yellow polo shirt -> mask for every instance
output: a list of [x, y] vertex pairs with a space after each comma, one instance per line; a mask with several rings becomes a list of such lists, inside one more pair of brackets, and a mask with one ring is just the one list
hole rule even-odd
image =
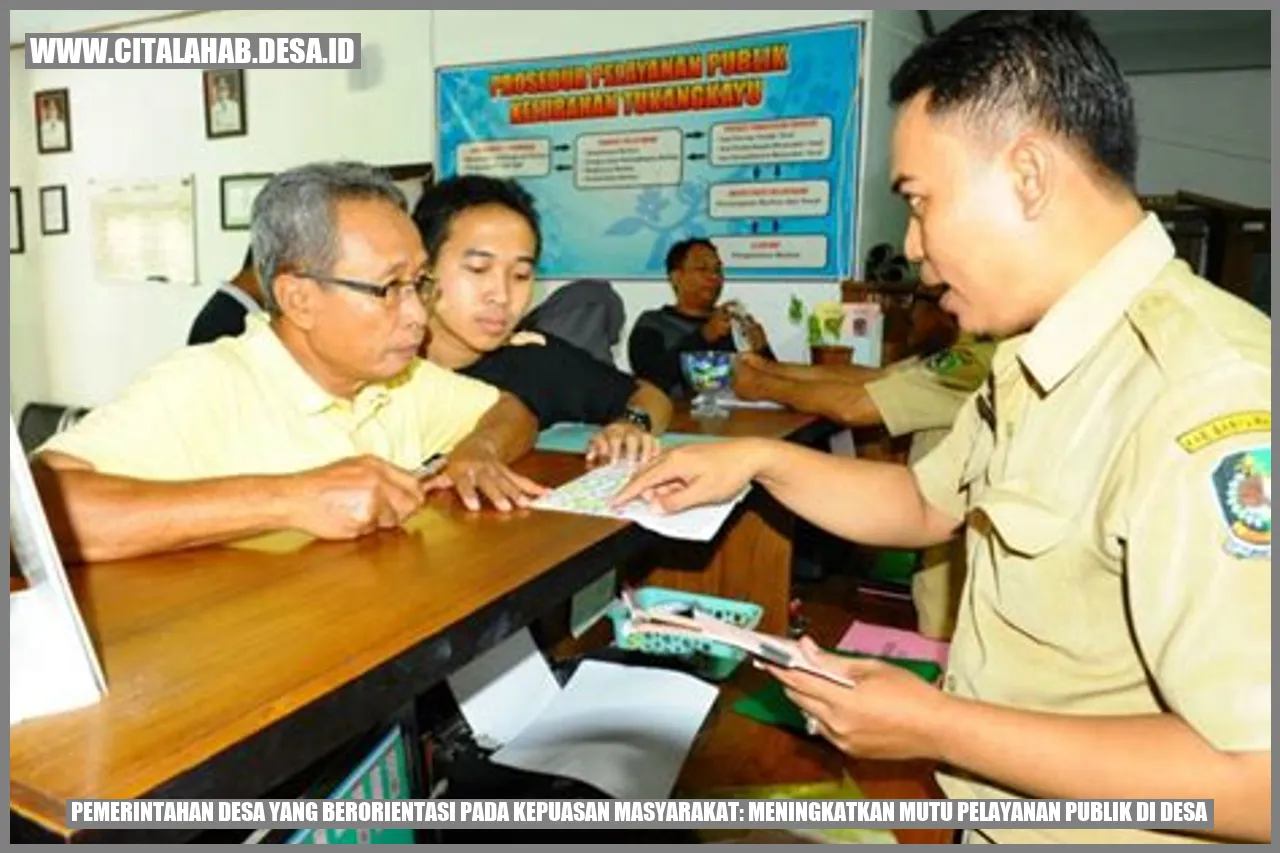
[[[913, 468], [927, 500], [953, 517], [967, 519], [968, 570], [943, 689], [993, 704], [1068, 715], [1140, 715], [1171, 711], [1220, 751], [1269, 751], [1271, 744], [1271, 617], [1270, 492], [1271, 333], [1269, 317], [1198, 277], [1181, 261], [1156, 217], [1149, 216], [1063, 297], [1031, 332], [998, 345], [988, 386], [967, 401], [947, 439]], [[986, 830], [997, 841], [1180, 841], [1186, 838], [1156, 831]], [[950, 797], [1013, 797], [1019, 794], [949, 771], [938, 779]]]
[[263, 317], [249, 317], [245, 334], [181, 350], [144, 374], [116, 400], [92, 411], [71, 429], [52, 438], [42, 448], [83, 459], [103, 473], [153, 480], [194, 480], [238, 475], [295, 473], [367, 453], [412, 470], [436, 452], [447, 452], [473, 429], [480, 417], [499, 399], [494, 387], [419, 360], [394, 380], [364, 387], [353, 400], [338, 399], [320, 387], [290, 354]]

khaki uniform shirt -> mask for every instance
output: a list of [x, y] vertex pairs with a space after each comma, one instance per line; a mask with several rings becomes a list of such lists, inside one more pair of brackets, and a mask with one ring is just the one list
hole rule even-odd
[[996, 344], [963, 335], [953, 346], [925, 359], [913, 357], [896, 363], [889, 368], [885, 376], [864, 386], [881, 416], [886, 429], [893, 436], [913, 434], [910, 461], [914, 463], [936, 446], [949, 430], [965, 400], [987, 380]]
[[[892, 365], [884, 377], [864, 386], [890, 434], [896, 436], [911, 434], [912, 440], [908, 462], [912, 465], [929, 453], [948, 433], [965, 400], [986, 382], [995, 349], [995, 343], [964, 334], [954, 345], [927, 358], [909, 358]], [[917, 617], [917, 628], [925, 637], [947, 639], [953, 632], [960, 591], [963, 584], [965, 558], [962, 542], [958, 539], [922, 550], [920, 567], [912, 576], [912, 597]]]
[[[1070, 715], [1136, 715], [1173, 712], [1216, 748], [1225, 751], [1269, 751], [1271, 744], [1271, 632], [1270, 483], [1271, 338], [1269, 318], [1195, 275], [1180, 261], [1157, 218], [1149, 216], [1053, 307], [1032, 332], [998, 345], [990, 386], [967, 401], [950, 435], [914, 468], [921, 489], [932, 505], [967, 524], [968, 573], [944, 684], [948, 692], [998, 705]], [[953, 798], [1018, 796], [956, 773], [945, 773], [938, 781]], [[1086, 840], [1078, 831], [990, 830], [996, 841]], [[1164, 833], [1099, 829], [1086, 834], [1110, 840], [1184, 840]]]

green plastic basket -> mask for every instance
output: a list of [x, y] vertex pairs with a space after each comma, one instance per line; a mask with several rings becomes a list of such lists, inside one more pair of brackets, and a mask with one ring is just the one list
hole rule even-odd
[[[677, 657], [693, 665], [700, 676], [712, 681], [722, 681], [728, 678], [745, 658], [746, 652], [717, 641], [630, 632], [626, 628], [627, 609], [619, 600], [610, 607], [608, 615], [613, 624], [615, 645], [649, 654]], [[646, 610], [668, 606], [692, 607], [713, 617], [743, 629], [752, 630], [758, 626], [763, 616], [763, 607], [753, 603], [657, 587], [645, 587], [631, 591], [632, 599], [637, 607]]]

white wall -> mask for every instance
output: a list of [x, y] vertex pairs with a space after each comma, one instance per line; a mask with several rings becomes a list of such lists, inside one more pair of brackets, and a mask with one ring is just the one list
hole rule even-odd
[[[216, 12], [128, 27], [130, 32], [361, 31], [366, 51], [377, 49], [381, 77], [365, 89], [352, 84], [359, 71], [247, 71], [249, 136], [219, 140], [204, 139], [199, 70], [118, 72], [25, 69], [21, 49], [10, 51], [11, 174], [24, 193], [27, 253], [11, 257], [11, 407], [36, 399], [91, 405], [112, 397], [140, 371], [182, 344], [191, 318], [219, 280], [236, 269], [248, 235], [219, 230], [218, 176], [240, 172], [272, 171], [311, 159], [347, 156], [384, 164], [433, 160], [433, 70], [436, 64], [517, 59], [595, 50], [623, 49], [870, 18], [866, 74], [859, 254], [878, 241], [900, 242], [905, 213], [887, 189], [891, 115], [886, 102], [888, 77], [920, 38], [918, 15], [912, 11], [736, 11], [626, 11], [596, 12], [506, 10], [502, 12]], [[1133, 77], [1143, 147], [1138, 184], [1144, 193], [1190, 189], [1248, 204], [1270, 206], [1270, 71], [1266, 70]], [[86, 188], [90, 179], [196, 174], [198, 286], [120, 285], [95, 281], [90, 256]], [[833, 285], [730, 282], [726, 296], [744, 300], [762, 320], [781, 356], [804, 359], [803, 336], [785, 321], [785, 304], [794, 291], [812, 300], [837, 298]], [[72, 97], [73, 153], [36, 155], [30, 95], [38, 89], [67, 86]], [[42, 238], [38, 232], [38, 186], [68, 184], [70, 234]], [[671, 298], [665, 282], [619, 284], [630, 318]]]
[[[871, 19], [870, 11], [820, 10], [736, 10], [731, 14], [716, 10], [660, 11], [625, 10], [584, 14], [574, 11], [503, 11], [499, 22], [492, 21], [492, 11], [436, 11], [434, 54], [439, 65], [545, 57], [584, 52], [631, 49], [706, 38], [727, 37], [765, 31]], [[784, 358], [807, 361], [808, 353], [803, 332], [786, 321], [786, 306], [793, 292], [812, 302], [840, 298], [837, 285], [729, 281], [725, 289], [725, 299], [740, 299], [764, 325], [777, 354]], [[866, 102], [884, 102], [888, 77], [880, 79], [886, 62], [877, 54], [879, 40], [888, 44], [886, 55], [898, 56], [905, 45], [919, 40], [918, 16], [913, 12], [877, 12], [870, 39]], [[632, 322], [641, 312], [671, 302], [670, 286], [664, 281], [615, 283], [625, 304], [628, 320], [617, 355], [621, 364], [626, 365], [625, 343]], [[882, 212], [884, 203], [898, 204], [874, 188], [869, 188], [861, 214], [878, 236], [892, 231], [901, 242], [895, 212]], [[888, 147], [883, 126], [876, 126], [864, 147], [870, 184], [884, 173]], [[857, 251], [860, 256], [869, 244], [860, 238]], [[549, 289], [560, 282], [546, 282]]]
[[[376, 44], [383, 57], [381, 83], [358, 91], [349, 84], [357, 72], [342, 70], [247, 70], [246, 81], [248, 136], [205, 140], [200, 69], [105, 72], [97, 70], [25, 70], [20, 49], [11, 52], [11, 171], [20, 176], [27, 202], [28, 259], [11, 259], [12, 356], [11, 405], [35, 398], [92, 406], [113, 397], [142, 370], [182, 345], [194, 315], [219, 281], [237, 270], [247, 244], [247, 232], [221, 231], [217, 178], [226, 174], [279, 170], [308, 160], [348, 157], [385, 165], [433, 160], [430, 12], [335, 11], [213, 13], [129, 28], [129, 32], [362, 32], [365, 52]], [[195, 174], [198, 287], [104, 283], [94, 279], [86, 187], [91, 179], [170, 176]], [[36, 155], [30, 116], [33, 91], [62, 87], [70, 89], [73, 151], [66, 154]], [[45, 237], [38, 236], [37, 186], [67, 184], [70, 234]], [[39, 350], [47, 365], [47, 377], [41, 377], [30, 353]], [[37, 295], [43, 295], [44, 323], [39, 325]]]
[[1130, 77], [1141, 140], [1137, 186], [1142, 193], [1171, 193], [1180, 189], [1193, 191], [1246, 205], [1269, 208], [1271, 204], [1271, 69], [1148, 75]]
[[[573, 12], [569, 11], [503, 11], [496, 20], [493, 12], [219, 12], [123, 27], [122, 32], [210, 32], [361, 31], [364, 51], [378, 48], [383, 79], [370, 89], [353, 90], [351, 71], [246, 71], [248, 137], [204, 139], [199, 71], [182, 69], [107, 73], [91, 70], [25, 70], [20, 49], [11, 52], [11, 168], [26, 194], [28, 255], [11, 258], [12, 406], [38, 399], [92, 406], [113, 397], [145, 368], [182, 345], [192, 317], [217, 283], [237, 268], [248, 234], [219, 230], [218, 177], [225, 174], [276, 170], [308, 160], [344, 156], [384, 164], [433, 160], [433, 63], [473, 62], [636, 47], [870, 18], [866, 11], [693, 11], [673, 15], [666, 11]], [[89, 180], [190, 174], [196, 174], [198, 287], [104, 283], [93, 278], [86, 188]], [[869, 35], [864, 161], [867, 177], [860, 212], [868, 235], [897, 241], [901, 226], [900, 205], [888, 196], [885, 175], [888, 135], [884, 94], [888, 73], [919, 36], [915, 12], [882, 12]], [[729, 284], [726, 296], [745, 301], [766, 325], [777, 351], [785, 357], [807, 358], [802, 333], [785, 321], [785, 304], [794, 291], [813, 301], [839, 297], [834, 285], [775, 283]], [[62, 87], [71, 90], [73, 153], [36, 155], [30, 104], [33, 91]], [[38, 185], [68, 185], [70, 234], [40, 238], [35, 218]], [[630, 318], [671, 299], [667, 284], [660, 281], [619, 285]], [[68, 29], [77, 22], [33, 20], [18, 29]]]
[[170, 17], [191, 13], [185, 10], [107, 10], [83, 9], [79, 10], [10, 10], [10, 45], [21, 43], [29, 34], [73, 32], [108, 26], [121, 26], [131, 23], [138, 23], [163, 17]]
[[876, 11], [871, 26], [871, 52], [865, 88], [864, 104], [867, 120], [864, 130], [863, 203], [860, 220], [857, 272], [861, 273], [863, 260], [872, 246], [886, 242], [902, 249], [907, 219], [907, 207], [893, 192], [890, 157], [894, 115], [889, 103], [889, 82], [894, 72], [923, 38], [918, 13], [914, 11]]
[[25, 252], [10, 256], [10, 404], [15, 417], [26, 403], [46, 397], [49, 381], [46, 352], [43, 287], [39, 268], [38, 199], [34, 177], [34, 161], [24, 153], [34, 150], [34, 108], [28, 109], [31, 100], [24, 85], [21, 54], [10, 53], [10, 166], [11, 186], [21, 187]]

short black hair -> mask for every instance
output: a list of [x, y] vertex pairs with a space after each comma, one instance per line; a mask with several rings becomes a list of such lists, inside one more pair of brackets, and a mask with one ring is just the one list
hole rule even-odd
[[540, 221], [533, 198], [522, 186], [512, 179], [502, 179], [481, 175], [467, 175], [451, 177], [426, 188], [415, 206], [412, 217], [419, 230], [430, 261], [434, 264], [440, 249], [447, 238], [449, 226], [455, 217], [469, 209], [487, 205], [500, 205], [523, 217], [535, 235], [535, 260], [540, 256], [541, 246]]
[[681, 268], [692, 249], [698, 246], [702, 246], [718, 252], [715, 246], [709, 239], [700, 237], [693, 237], [678, 242], [671, 246], [666, 257], [666, 268], [668, 275]]
[[1014, 113], [1075, 143], [1102, 172], [1132, 189], [1136, 182], [1138, 143], [1132, 93], [1118, 66], [1082, 13], [1071, 11], [982, 11], [966, 16], [935, 37], [918, 46], [895, 73], [890, 83], [890, 104], [900, 106], [922, 92], [928, 92], [928, 110], [935, 115], [960, 110], [979, 125], [997, 126], [1002, 119]]

